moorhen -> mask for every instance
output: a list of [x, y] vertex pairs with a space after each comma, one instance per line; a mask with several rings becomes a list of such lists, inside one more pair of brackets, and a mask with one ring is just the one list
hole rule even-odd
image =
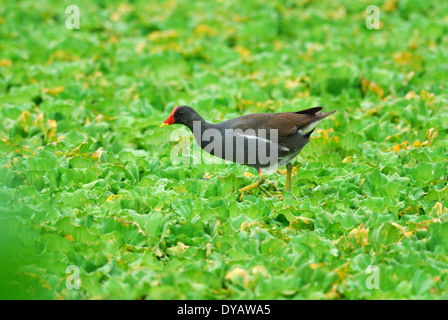
[[248, 114], [216, 124], [207, 123], [193, 108], [186, 106], [176, 106], [166, 120], [162, 123], [161, 127], [173, 124], [181, 124], [187, 126], [192, 132], [199, 145], [207, 152], [223, 159], [250, 166], [256, 169], [259, 175], [257, 181], [239, 190], [239, 197], [240, 201], [244, 192], [259, 187], [266, 195], [272, 195], [261, 186], [265, 181], [262, 169], [271, 170], [286, 165], [287, 171], [285, 190], [291, 192], [292, 161], [309, 141], [310, 136], [319, 122], [336, 111], [332, 111], [325, 113], [321, 112], [322, 107], [316, 107], [296, 112]]

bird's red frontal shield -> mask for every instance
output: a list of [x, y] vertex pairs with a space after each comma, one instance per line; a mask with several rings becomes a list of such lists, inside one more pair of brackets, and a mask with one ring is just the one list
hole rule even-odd
[[174, 119], [173, 117], [178, 107], [176, 106], [173, 110], [169, 117], [162, 123], [161, 127], [164, 127], [170, 125], [174, 123]]

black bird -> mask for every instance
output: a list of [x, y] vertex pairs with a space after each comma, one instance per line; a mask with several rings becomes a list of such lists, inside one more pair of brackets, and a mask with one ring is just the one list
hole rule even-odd
[[253, 167], [258, 171], [259, 175], [257, 181], [239, 190], [241, 199], [243, 192], [258, 187], [265, 193], [271, 195], [261, 185], [266, 181], [262, 169], [271, 170], [286, 165], [287, 171], [285, 190], [291, 192], [292, 161], [309, 141], [310, 136], [319, 122], [336, 111], [332, 111], [325, 113], [321, 112], [322, 107], [317, 107], [295, 112], [250, 114], [239, 117], [215, 124], [208, 123], [192, 108], [188, 106], [176, 106], [168, 118], [162, 123], [162, 127], [174, 124], [182, 124], [186, 126], [192, 131], [197, 142], [205, 151], [220, 158]]

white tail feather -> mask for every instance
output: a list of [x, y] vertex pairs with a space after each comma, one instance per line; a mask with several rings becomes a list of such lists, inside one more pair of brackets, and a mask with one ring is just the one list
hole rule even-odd
[[304, 135], [308, 134], [309, 133], [318, 125], [321, 120], [317, 120], [306, 127], [299, 130], [298, 131], [299, 134]]

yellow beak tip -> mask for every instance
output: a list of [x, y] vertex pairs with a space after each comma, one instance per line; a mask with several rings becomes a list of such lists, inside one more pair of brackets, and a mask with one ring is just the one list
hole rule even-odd
[[168, 123], [162, 123], [161, 126], [161, 128], [165, 127], [169, 125]]

